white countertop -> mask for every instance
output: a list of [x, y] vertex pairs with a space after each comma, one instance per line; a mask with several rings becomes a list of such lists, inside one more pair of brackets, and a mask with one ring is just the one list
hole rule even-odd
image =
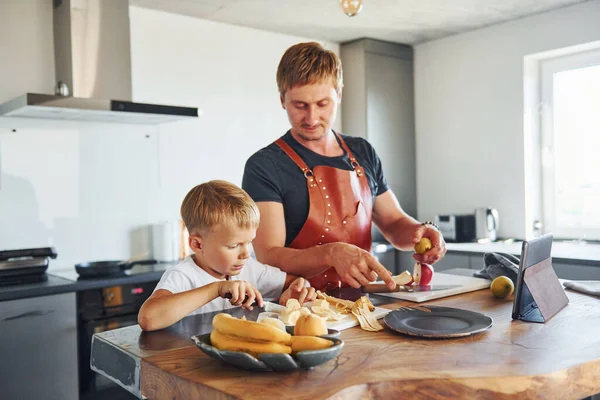
[[[600, 262], [600, 244], [559, 242], [555, 241], [552, 246], [552, 258], [559, 258], [590, 261], [596, 261]], [[448, 251], [481, 253], [492, 252], [501, 252], [520, 256], [521, 250], [522, 242], [505, 243], [503, 242], [492, 242], [488, 243], [446, 243]]]

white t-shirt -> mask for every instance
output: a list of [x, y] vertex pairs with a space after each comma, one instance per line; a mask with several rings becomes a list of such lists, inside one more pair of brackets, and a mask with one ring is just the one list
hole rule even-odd
[[[155, 291], [161, 289], [167, 290], [174, 294], [201, 287], [214, 282], [223, 281], [212, 276], [195, 264], [191, 256], [188, 256], [179, 263], [167, 269], [156, 286]], [[232, 280], [241, 280], [249, 282], [257, 288], [264, 298], [278, 298], [282, 293], [286, 277], [286, 273], [277, 268], [261, 263], [251, 257], [238, 275], [229, 277]], [[219, 311], [234, 307], [227, 299], [218, 297], [188, 315]]]

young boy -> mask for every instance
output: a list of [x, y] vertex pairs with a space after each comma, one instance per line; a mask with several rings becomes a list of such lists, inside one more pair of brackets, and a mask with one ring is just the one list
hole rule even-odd
[[279, 298], [282, 305], [290, 298], [295, 298], [301, 302], [315, 300], [315, 288], [305, 286], [305, 279], [287, 274], [279, 269], [258, 262], [251, 257], [251, 244], [256, 234], [260, 218], [257, 206], [246, 192], [229, 182], [215, 180], [195, 186], [184, 198], [181, 208], [181, 215], [189, 234], [189, 246], [194, 253], [165, 272], [152, 294], [141, 307], [138, 317], [139, 326], [146, 331], [161, 329], [169, 326], [191, 314], [219, 311], [239, 305], [252, 311], [253, 301], [263, 307], [263, 297]]

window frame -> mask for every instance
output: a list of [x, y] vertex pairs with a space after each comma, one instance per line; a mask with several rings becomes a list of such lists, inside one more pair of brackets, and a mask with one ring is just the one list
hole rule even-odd
[[542, 108], [540, 126], [541, 133], [540, 138], [541, 184], [542, 194], [541, 198], [543, 229], [544, 233], [553, 233], [555, 237], [563, 239], [577, 239], [600, 240], [600, 225], [596, 228], [570, 227], [561, 227], [556, 225], [555, 204], [555, 181], [554, 144], [554, 106], [553, 101], [554, 73], [600, 65], [600, 48], [563, 56], [541, 60], [539, 73], [540, 81], [540, 97]]

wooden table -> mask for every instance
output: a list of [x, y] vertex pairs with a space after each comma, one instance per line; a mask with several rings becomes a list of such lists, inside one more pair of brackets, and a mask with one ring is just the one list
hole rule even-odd
[[[341, 333], [345, 345], [339, 357], [312, 370], [281, 373], [265, 372], [250, 372], [232, 367], [209, 358], [191, 343], [175, 346], [163, 343], [164, 350], [141, 357], [141, 393], [151, 399], [228, 399], [232, 398], [255, 399], [395, 399], [403, 397], [415, 399], [462, 398], [532, 398], [579, 399], [600, 392], [600, 299], [568, 290], [570, 304], [544, 325], [511, 320], [512, 301], [493, 298], [487, 289], [474, 292], [424, 303], [459, 308], [481, 312], [493, 318], [494, 324], [488, 331], [471, 337], [439, 340], [422, 339], [401, 335], [388, 330], [372, 333], [354, 327]], [[401, 301], [383, 306], [391, 309], [416, 303]]]

